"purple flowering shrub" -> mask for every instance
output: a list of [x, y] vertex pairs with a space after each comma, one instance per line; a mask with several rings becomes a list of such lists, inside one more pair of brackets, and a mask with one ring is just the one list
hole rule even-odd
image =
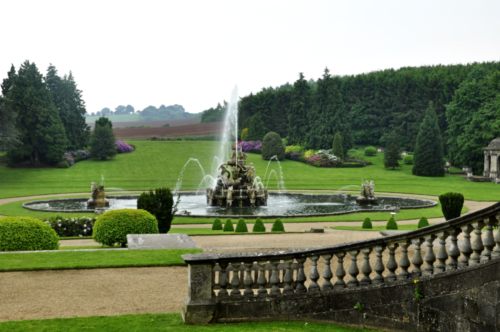
[[290, 158], [293, 162], [294, 161], [299, 157], [301, 156], [301, 153], [297, 152], [293, 152], [290, 154]]
[[116, 141], [115, 144], [119, 153], [127, 153], [132, 152], [132, 149], [130, 145], [125, 142], [121, 141]]
[[260, 141], [240, 141], [242, 142], [238, 142], [238, 148], [240, 148], [241, 147], [243, 152], [249, 152], [254, 149], [261, 149], [262, 147], [262, 142]]
[[83, 150], [78, 150], [77, 153], [84, 159], [88, 159], [89, 157], [89, 153], [87, 151]]
[[74, 165], [75, 161], [73, 156], [71, 152], [72, 151], [66, 151], [63, 156], [63, 160], [66, 160], [68, 162], [69, 166], [70, 167]]

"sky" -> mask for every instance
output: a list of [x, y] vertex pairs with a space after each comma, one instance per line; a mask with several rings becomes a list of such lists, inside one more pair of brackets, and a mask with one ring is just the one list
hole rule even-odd
[[500, 1], [423, 0], [413, 1], [314, 1], [273, 0], [259, 1], [147, 1], [48, 1], [16, 1], [0, 0], [0, 80], [6, 77], [12, 63], [17, 68], [26, 60], [33, 61], [44, 75], [51, 62], [62, 76], [71, 71], [86, 103], [88, 113], [129, 104], [140, 110], [150, 106], [181, 104], [190, 113], [200, 112], [229, 99], [234, 86], [238, 86], [239, 97], [260, 91], [263, 87], [276, 86], [297, 80], [300, 71], [307, 79], [320, 77], [327, 66], [333, 75], [352, 75], [390, 68], [413, 66], [500, 61]]

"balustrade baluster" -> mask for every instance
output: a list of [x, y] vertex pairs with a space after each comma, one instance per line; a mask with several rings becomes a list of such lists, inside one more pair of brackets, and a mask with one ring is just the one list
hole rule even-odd
[[306, 280], [306, 277], [304, 271], [304, 263], [306, 260], [306, 258], [297, 258], [296, 260], [298, 264], [298, 268], [296, 280], [297, 281], [296, 292], [298, 293], [302, 293], [307, 292], [307, 289], [304, 284]]
[[408, 268], [409, 268], [411, 264], [408, 257], [408, 248], [411, 243], [408, 239], [406, 241], [398, 243], [398, 244], [401, 248], [402, 252], [402, 256], [399, 262], [399, 266], [401, 267], [401, 271], [397, 277], [397, 280], [403, 280], [408, 279], [409, 275]]
[[497, 224], [498, 228], [495, 234], [495, 235], [494, 239], [496, 243], [496, 247], [494, 251], [492, 253], [492, 259], [493, 257], [495, 258], [500, 257], [500, 214], [497, 214], [495, 217], [497, 221]]
[[397, 279], [397, 275], [395, 274], [395, 270], [396, 270], [398, 266], [396, 261], [395, 258], [395, 251], [398, 246], [398, 244], [397, 243], [393, 243], [386, 246], [389, 250], [389, 259], [386, 267], [389, 271], [389, 272], [385, 278], [385, 281], [391, 282], [396, 280]]
[[318, 292], [320, 288], [318, 283], [316, 282], [319, 278], [319, 274], [317, 268], [317, 262], [319, 258], [319, 256], [315, 255], [310, 257], [312, 264], [312, 268], [309, 277], [311, 279], [311, 283], [309, 287], [309, 292]]
[[232, 288], [233, 288], [230, 293], [230, 296], [241, 296], [241, 293], [239, 289], [240, 283], [239, 272], [239, 268], [242, 264], [239, 262], [235, 262], [230, 264], [233, 268], [231, 284]]
[[343, 279], [345, 277], [346, 273], [343, 264], [343, 259], [345, 255], [345, 253], [343, 252], [334, 253], [338, 260], [338, 266], [336, 270], [335, 274], [337, 278], [337, 281], [335, 282], [334, 289], [341, 289], [345, 287], [346, 285]]
[[492, 251], [496, 244], [494, 240], [493, 233], [493, 226], [497, 224], [495, 217], [491, 217], [489, 218], [484, 219], [484, 223], [486, 224], [486, 230], [483, 242], [485, 249], [481, 256], [480, 260], [481, 262], [490, 260], [491, 259]]
[[375, 284], [379, 283], [383, 283], [384, 281], [383, 273], [385, 269], [382, 258], [383, 256], [383, 251], [385, 250], [385, 246], [377, 246], [373, 249], [376, 251], [377, 260], [374, 269], [376, 271], [377, 275], [373, 278], [372, 283]]
[[448, 258], [448, 254], [446, 248], [446, 239], [449, 235], [448, 232], [441, 232], [436, 234], [439, 240], [439, 248], [436, 257], [438, 261], [434, 269], [434, 274], [445, 272], [446, 268], [446, 261]]
[[359, 280], [358, 282], [357, 275], [359, 274], [359, 270], [357, 266], [357, 255], [359, 254], [359, 250], [355, 250], [353, 251], [349, 251], [349, 253], [351, 257], [351, 265], [348, 272], [351, 276], [347, 284], [347, 287], [351, 288], [353, 287], [357, 287], [359, 284]]
[[251, 269], [253, 265], [253, 263], [247, 263], [244, 263], [245, 268], [246, 268], [245, 272], [245, 276], [244, 281], [245, 289], [243, 295], [246, 296], [253, 296], [254, 294], [253, 289], [252, 291], [253, 279], [251, 273]]
[[471, 246], [473, 253], [470, 258], [469, 262], [469, 266], [479, 264], [481, 258], [481, 254], [484, 249], [484, 247], [482, 239], [482, 229], [484, 226], [484, 222], [482, 221], [477, 221], [473, 223], [472, 222], [473, 229], [474, 227], [474, 232], [475, 236]]
[[228, 263], [226, 262], [222, 262], [218, 264], [221, 270], [219, 273], [219, 283], [220, 289], [218, 295], [218, 297], [222, 298], [228, 296], [228, 292], [226, 289], [228, 285], [228, 278], [227, 271]]
[[260, 261], [258, 262], [259, 268], [259, 273], [258, 277], [257, 282], [259, 285], [258, 293], [257, 291], [258, 296], [267, 296], [268, 293], [266, 288], [267, 280], [266, 276], [265, 275], [266, 271], [265, 270], [265, 266], [267, 265], [267, 261]]
[[421, 246], [423, 242], [423, 239], [419, 238], [417, 239], [412, 239], [411, 241], [415, 248], [415, 252], [413, 257], [412, 260], [412, 264], [414, 265], [414, 269], [412, 270], [412, 274], [416, 274], [417, 276], [421, 276], [422, 274], [421, 266], [424, 262], [422, 257], [421, 254]]
[[325, 262], [325, 266], [324, 268], [323, 275], [322, 275], [325, 281], [323, 283], [321, 287], [321, 291], [328, 291], [333, 289], [333, 286], [330, 280], [333, 276], [331, 269], [330, 262], [331, 259], [333, 255], [331, 254], [326, 254], [322, 256]]
[[449, 231], [448, 232], [448, 233], [451, 237], [451, 244], [449, 250], [450, 261], [447, 266], [445, 270], [453, 270], [457, 269], [458, 265], [458, 260], [457, 260], [460, 255], [460, 251], [457, 244], [457, 236], [460, 232], [462, 230], [458, 229], [454, 229]]
[[360, 286], [364, 286], [368, 285], [372, 283], [372, 281], [370, 277], [372, 270], [369, 259], [370, 259], [370, 253], [372, 252], [372, 248], [366, 248], [361, 250], [364, 256], [364, 262], [362, 266], [361, 271], [363, 274], [363, 276], [360, 281]]
[[294, 293], [294, 290], [291, 284], [292, 284], [293, 280], [293, 273], [291, 269], [291, 264], [293, 263], [293, 259], [287, 259], [283, 261], [285, 262], [286, 270], [285, 274], [283, 278], [284, 286], [283, 293]]
[[278, 285], [280, 281], [279, 276], [279, 272], [277, 269], [277, 267], [280, 262], [279, 260], [271, 260], [270, 263], [272, 266], [272, 273], [270, 278], [270, 282], [272, 286], [270, 291], [270, 295], [277, 295], [281, 294], [281, 291]]
[[458, 267], [466, 267], [469, 265], [470, 257], [473, 251], [472, 251], [470, 239], [470, 233], [472, 232], [473, 228], [471, 225], [467, 225], [462, 227], [461, 228], [464, 234], [464, 240], [463, 244], [461, 248], [461, 252], [463, 256], [459, 262]]
[[425, 241], [425, 245], [427, 246], [427, 250], [424, 259], [427, 264], [424, 269], [422, 274], [425, 276], [426, 275], [432, 275], [434, 272], [434, 266], [433, 266], [436, 259], [433, 249], [433, 243], [436, 238], [436, 235], [428, 235], [424, 237]]

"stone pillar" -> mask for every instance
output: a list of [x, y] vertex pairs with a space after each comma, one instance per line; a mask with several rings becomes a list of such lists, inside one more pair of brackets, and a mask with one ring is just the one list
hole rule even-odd
[[214, 318], [216, 309], [215, 296], [213, 289], [213, 280], [212, 276], [213, 270], [213, 265], [208, 262], [188, 262], [188, 296], [185, 300], [182, 307], [182, 317], [185, 323], [190, 324], [209, 324]]
[[489, 151], [485, 150], [484, 153], [484, 169], [483, 176], [485, 177], [489, 177], [490, 173], [490, 164]]
[[490, 174], [489, 174], [491, 179], [492, 178], [494, 179], [498, 177], [498, 157], [496, 153], [492, 153], [490, 152]]

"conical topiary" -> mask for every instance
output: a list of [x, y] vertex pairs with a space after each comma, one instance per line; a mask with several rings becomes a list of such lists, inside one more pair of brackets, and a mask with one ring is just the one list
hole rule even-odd
[[285, 232], [283, 223], [282, 222], [279, 218], [275, 220], [272, 227], [271, 232]]
[[232, 222], [231, 219], [227, 219], [224, 226], [223, 231], [226, 232], [232, 232], [234, 231], [234, 227]]
[[417, 228], [419, 229], [424, 227], [429, 226], [429, 223], [426, 217], [422, 217], [419, 221]]
[[212, 228], [212, 230], [223, 230], [223, 227], [221, 222], [220, 219], [216, 218], [213, 223]]
[[363, 223], [362, 225], [362, 229], [371, 229], [373, 228], [372, 225], [370, 218], [366, 218]]
[[237, 223], [236, 230], [235, 232], [239, 233], [243, 233], [248, 232], [248, 229], [246, 223], [244, 219], [240, 218]]
[[398, 226], [394, 218], [394, 217], [390, 216], [392, 217], [389, 219], [387, 224], [386, 227], [387, 230], [398, 230]]
[[264, 224], [260, 217], [259, 216], [256, 220], [256, 222], [254, 224], [252, 232], [266, 232], [266, 229]]

